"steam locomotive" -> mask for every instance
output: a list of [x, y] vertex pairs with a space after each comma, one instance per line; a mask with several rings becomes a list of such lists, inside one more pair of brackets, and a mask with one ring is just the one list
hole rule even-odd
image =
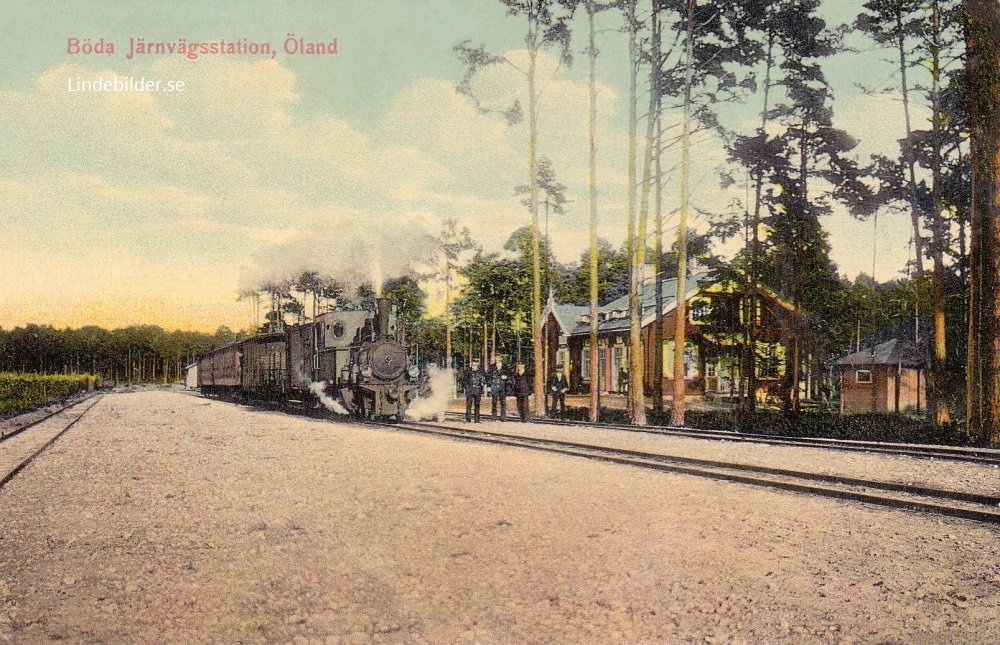
[[245, 401], [323, 405], [341, 414], [351, 414], [362, 419], [398, 420], [403, 417], [407, 405], [417, 397], [419, 389], [419, 369], [409, 361], [406, 348], [398, 339], [394, 309], [387, 299], [377, 299], [376, 311], [356, 310], [336, 310], [319, 315], [312, 321], [288, 327], [284, 332], [263, 334], [221, 346], [202, 356], [198, 363], [198, 385], [203, 395]]

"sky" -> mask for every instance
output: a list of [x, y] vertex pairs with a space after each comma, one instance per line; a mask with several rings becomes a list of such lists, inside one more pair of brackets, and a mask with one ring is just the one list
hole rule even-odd
[[[510, 126], [497, 112], [481, 112], [454, 88], [464, 72], [451, 48], [467, 40], [504, 56], [515, 65], [523, 61], [523, 20], [509, 16], [498, 0], [352, 0], [220, 3], [136, 1], [47, 2], [0, 0], [0, 136], [5, 154], [0, 157], [0, 328], [36, 323], [65, 327], [156, 324], [168, 329], [213, 331], [222, 324], [236, 330], [253, 326], [250, 305], [236, 296], [264, 281], [313, 267], [353, 282], [398, 276], [429, 256], [427, 236], [439, 232], [443, 218], [456, 218], [486, 250], [499, 251], [510, 234], [530, 220], [513, 188], [528, 183], [526, 124]], [[587, 64], [578, 42], [575, 64], [567, 69], [552, 55], [543, 55], [539, 153], [551, 160], [570, 200], [565, 214], [549, 217], [549, 233], [558, 260], [577, 261], [587, 245]], [[599, 235], [618, 246], [624, 236], [627, 123], [627, 70], [623, 38], [609, 21], [598, 36], [602, 55], [598, 65]], [[901, 105], [891, 93], [863, 94], [856, 85], [882, 86], [894, 83], [886, 53], [867, 51], [833, 57], [824, 67], [835, 93], [835, 123], [859, 139], [859, 161], [876, 152], [894, 154], [903, 131]], [[833, 259], [847, 278], [874, 270], [879, 281], [899, 277], [909, 256], [909, 216], [903, 213], [880, 212], [878, 227], [839, 208], [823, 222], [829, 231]], [[692, 197], [695, 208], [724, 211], [734, 194], [719, 189], [718, 173], [725, 156], [713, 136], [695, 136]], [[130, 54], [130, 39], [153, 42], [244, 42], [270, 46], [275, 55]], [[481, 71], [474, 87], [487, 107], [500, 107], [523, 94], [524, 80], [511, 65]], [[89, 82], [159, 80], [164, 92], [77, 92]], [[832, 24], [851, 20], [860, 0], [827, 0], [822, 10]], [[760, 108], [753, 100], [726, 108], [726, 119], [754, 124]], [[287, 53], [300, 37], [302, 45], [336, 42], [336, 54]], [[676, 209], [677, 178], [670, 175], [664, 184], [666, 210]], [[101, 44], [109, 53], [74, 53], [73, 44]]]

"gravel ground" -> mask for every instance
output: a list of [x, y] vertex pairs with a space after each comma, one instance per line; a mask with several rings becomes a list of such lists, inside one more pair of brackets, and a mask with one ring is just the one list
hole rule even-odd
[[460, 422], [446, 422], [448, 426], [582, 443], [698, 459], [723, 461], [758, 466], [773, 466], [778, 463], [784, 468], [846, 477], [867, 478], [939, 488], [955, 491], [1000, 496], [1000, 467], [945, 459], [934, 459], [881, 455], [877, 453], [846, 451], [735, 441], [722, 441], [659, 435], [639, 432], [585, 427], [569, 427], [541, 424], [503, 423], [486, 419], [480, 424], [470, 426]]
[[1000, 530], [977, 524], [546, 454], [331, 423], [242, 408], [165, 391], [111, 395], [0, 491], [0, 642], [221, 643], [769, 643], [976, 644], [1000, 642]]

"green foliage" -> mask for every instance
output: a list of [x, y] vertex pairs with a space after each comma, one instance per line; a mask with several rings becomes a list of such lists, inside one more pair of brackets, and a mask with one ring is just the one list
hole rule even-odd
[[0, 416], [18, 413], [44, 403], [65, 398], [92, 388], [96, 385], [97, 376], [75, 374], [67, 375], [47, 375], [12, 373], [0, 373]]
[[366, 282], [357, 286], [353, 297], [350, 302], [356, 307], [360, 309], [373, 311], [376, 307], [377, 296], [371, 284]]
[[426, 311], [427, 295], [419, 286], [414, 278], [407, 276], [387, 280], [383, 286], [382, 293], [383, 297], [388, 298], [397, 308], [397, 320], [407, 339], [411, 338], [416, 328], [416, 324], [423, 316]]
[[[625, 249], [615, 250], [606, 240], [597, 239], [598, 286], [598, 301], [601, 306], [628, 293], [629, 262]], [[590, 294], [590, 249], [584, 251], [578, 264], [566, 267], [565, 278], [557, 285], [556, 296], [560, 302], [582, 305], [589, 304]]]
[[440, 366], [444, 366], [444, 360], [446, 340], [445, 323], [442, 317], [426, 318], [416, 321], [408, 338], [408, 345], [409, 349], [421, 363], [433, 362]]
[[160, 380], [164, 378], [164, 364], [168, 365], [171, 378], [180, 378], [177, 363], [194, 357], [235, 337], [226, 327], [219, 328], [214, 335], [197, 332], [176, 331], [168, 332], [157, 326], [132, 326], [111, 331], [94, 326], [72, 329], [57, 330], [50, 326], [29, 325], [8, 331], [0, 329], [0, 372], [51, 374], [64, 373], [90, 373], [107, 379], [124, 380]]
[[[893, 443], [917, 443], [947, 445], [969, 445], [973, 443], [959, 424], [948, 424], [936, 429], [929, 420], [894, 414], [870, 414], [842, 415], [834, 413], [810, 412], [800, 414], [796, 424], [792, 424], [784, 413], [773, 411], [759, 411], [751, 415], [735, 412], [706, 412], [688, 411], [684, 417], [688, 426], [705, 430], [739, 431], [754, 434], [788, 437], [809, 437]], [[628, 424], [629, 420], [626, 410], [602, 409], [599, 421], [603, 423]], [[650, 425], [669, 426], [670, 414], [669, 409], [660, 414], [652, 413], [648, 418]], [[587, 419], [587, 408], [568, 408], [567, 418], [582, 421]]]

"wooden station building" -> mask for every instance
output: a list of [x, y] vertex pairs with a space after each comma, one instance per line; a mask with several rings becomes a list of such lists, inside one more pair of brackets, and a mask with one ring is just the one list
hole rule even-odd
[[[706, 272], [689, 276], [685, 284], [688, 319], [684, 339], [684, 385], [686, 394], [711, 398], [731, 396], [740, 379], [737, 345], [746, 311], [746, 298], [736, 283], [712, 281]], [[542, 317], [547, 350], [547, 370], [562, 369], [567, 375], [572, 393], [589, 392], [591, 379], [598, 378], [600, 393], [624, 393], [631, 378], [628, 374], [629, 332], [628, 297], [624, 296], [598, 308], [598, 374], [590, 374], [590, 306], [559, 304], [550, 296]], [[765, 288], [759, 288], [755, 316], [758, 364], [758, 396], [778, 393], [785, 385], [785, 352], [795, 327], [795, 311]], [[662, 314], [663, 391], [667, 396], [674, 392], [674, 356], [677, 279], [662, 280]], [[643, 284], [641, 333], [644, 350], [644, 382], [649, 392], [655, 368], [654, 328], [656, 323], [655, 283], [651, 278]]]

